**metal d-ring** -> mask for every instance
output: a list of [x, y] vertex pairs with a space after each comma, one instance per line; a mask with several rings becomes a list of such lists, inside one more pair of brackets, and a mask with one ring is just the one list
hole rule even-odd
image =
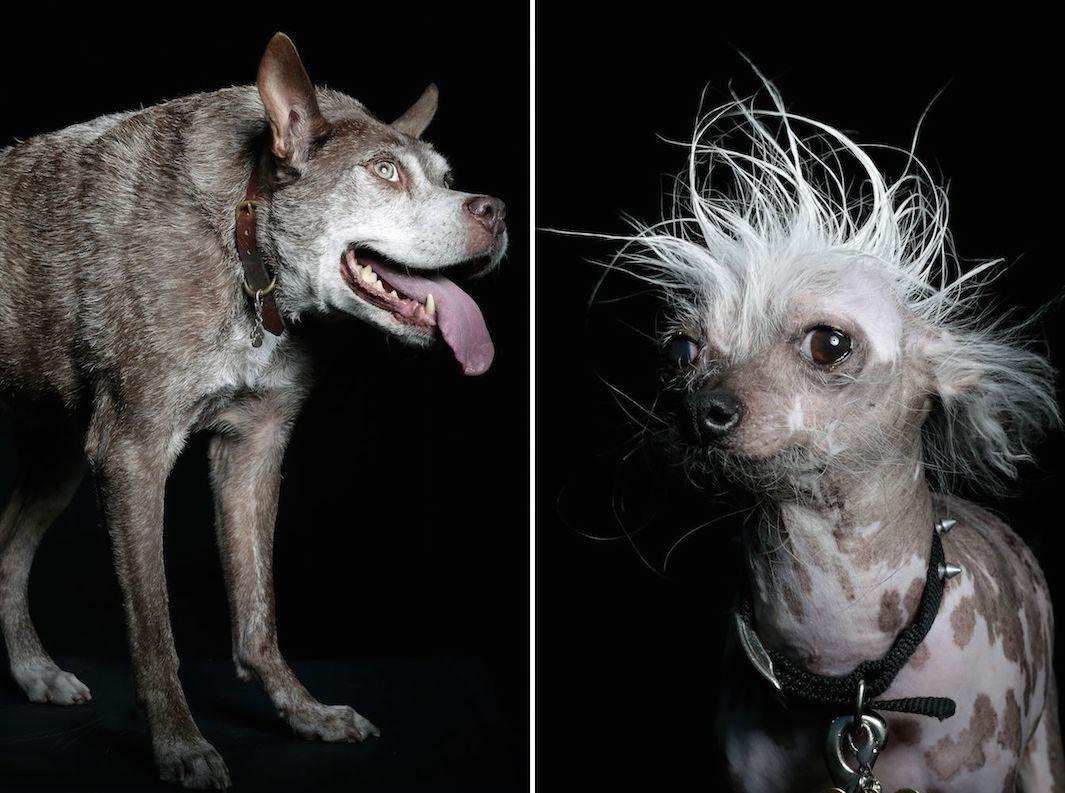
[[252, 289], [246, 280], [242, 279], [242, 287], [244, 292], [250, 299], [261, 302], [261, 300], [270, 295], [276, 287], [277, 279], [275, 275], [267, 286], [257, 290]]

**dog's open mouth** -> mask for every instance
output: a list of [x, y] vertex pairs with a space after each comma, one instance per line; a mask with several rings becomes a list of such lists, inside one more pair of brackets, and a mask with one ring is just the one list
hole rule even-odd
[[[378, 308], [388, 312], [399, 322], [428, 335], [439, 334], [451, 349], [466, 375], [480, 375], [489, 369], [494, 356], [494, 347], [482, 314], [475, 301], [451, 280], [438, 272], [414, 271], [364, 246], [352, 245], [347, 248], [342, 256], [341, 273], [348, 286], [362, 299]], [[481, 260], [459, 267], [465, 273], [475, 272], [485, 265]]]

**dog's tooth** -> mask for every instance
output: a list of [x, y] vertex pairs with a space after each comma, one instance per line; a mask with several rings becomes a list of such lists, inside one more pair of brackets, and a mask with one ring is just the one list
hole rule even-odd
[[390, 293], [391, 297], [398, 299], [398, 294], [396, 290], [392, 290]]
[[425, 313], [431, 316], [435, 313], [435, 302], [432, 294], [429, 294], [426, 299], [425, 306]]
[[384, 285], [382, 281], [376, 279], [375, 284], [376, 289], [380, 291], [384, 291]]
[[365, 265], [361, 271], [361, 277], [363, 281], [367, 283], [371, 283], [375, 280], [372, 268], [370, 265]]

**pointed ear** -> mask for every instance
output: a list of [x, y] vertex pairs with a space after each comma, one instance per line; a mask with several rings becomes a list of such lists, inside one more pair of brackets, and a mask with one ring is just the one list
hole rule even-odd
[[417, 139], [421, 136], [430, 123], [437, 110], [439, 90], [435, 84], [430, 84], [424, 91], [420, 97], [411, 107], [392, 123], [392, 127]]
[[329, 125], [319, 111], [315, 90], [289, 37], [280, 32], [275, 34], [268, 44], [259, 66], [257, 80], [258, 91], [269, 116], [272, 135], [272, 150], [277, 158], [298, 169], [305, 165], [312, 143], [328, 131]]

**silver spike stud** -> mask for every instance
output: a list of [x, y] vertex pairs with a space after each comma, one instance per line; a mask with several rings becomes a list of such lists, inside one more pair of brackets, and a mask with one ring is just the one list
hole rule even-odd
[[942, 518], [936, 522], [935, 527], [939, 534], [944, 535], [950, 532], [953, 527], [957, 524], [957, 520], [950, 518]]
[[952, 562], [939, 563], [938, 571], [939, 577], [945, 581], [953, 578], [962, 572], [962, 567]]

